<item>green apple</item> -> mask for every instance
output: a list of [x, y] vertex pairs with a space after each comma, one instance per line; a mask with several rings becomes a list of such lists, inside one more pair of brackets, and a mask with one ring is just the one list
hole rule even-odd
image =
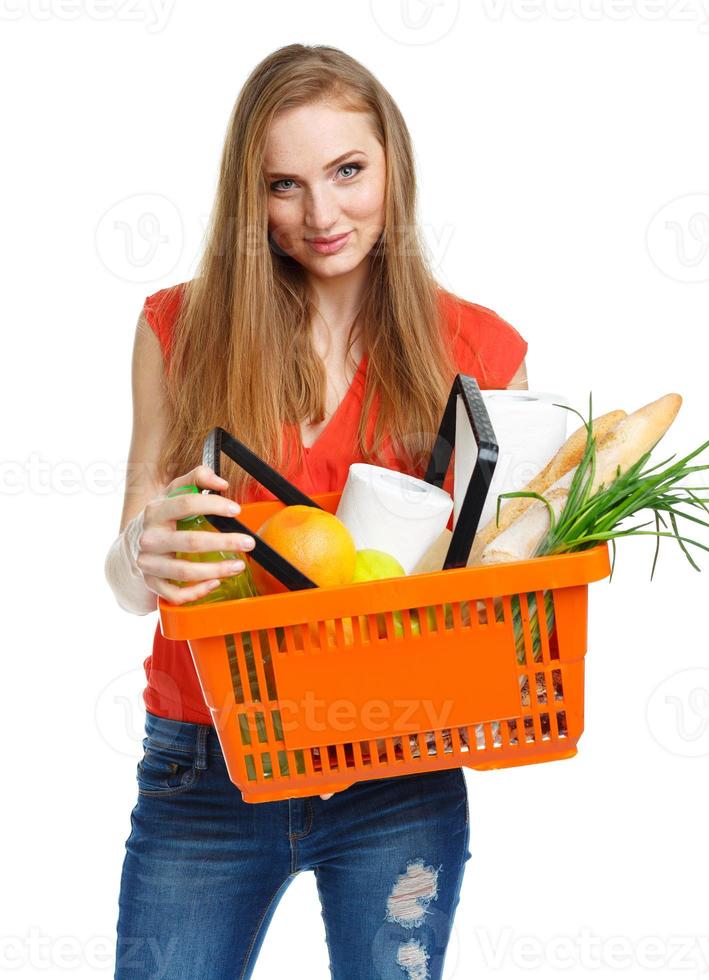
[[367, 581], [392, 577], [404, 576], [406, 572], [401, 564], [394, 556], [377, 549], [361, 549], [356, 552], [355, 569], [352, 582]]
[[[353, 581], [367, 581], [386, 578], [403, 576], [407, 573], [398, 560], [390, 554], [377, 549], [362, 549], [356, 552], [355, 571]], [[396, 637], [404, 636], [402, 616], [399, 611], [394, 611], [393, 616]], [[420, 627], [417, 612], [413, 611], [410, 619], [412, 635], [420, 635]], [[384, 614], [378, 614], [377, 619], [380, 636], [386, 636], [386, 626]]]
[[[356, 552], [355, 569], [353, 581], [365, 581], [402, 576], [406, 574], [404, 568], [396, 558], [389, 554], [377, 549], [362, 549]], [[410, 623], [412, 635], [420, 635], [421, 629], [418, 610], [413, 608], [410, 612]], [[404, 635], [402, 616], [400, 611], [393, 611], [393, 619], [396, 637], [400, 637]], [[429, 631], [434, 633], [437, 629], [437, 625], [434, 607], [425, 607]], [[444, 620], [446, 629], [452, 628], [452, 609], [449, 603], [444, 603]], [[382, 637], [386, 635], [386, 627], [384, 615], [378, 614], [377, 619], [379, 633]]]

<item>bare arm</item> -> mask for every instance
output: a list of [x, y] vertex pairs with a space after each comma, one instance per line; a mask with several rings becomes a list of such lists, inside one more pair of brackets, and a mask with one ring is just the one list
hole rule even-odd
[[157, 479], [157, 462], [166, 430], [165, 391], [164, 372], [162, 351], [157, 337], [141, 312], [136, 328], [131, 366], [132, 384], [133, 418], [132, 434], [129, 452], [124, 502], [119, 531], [123, 531], [129, 521], [143, 510], [148, 501], [163, 493], [167, 487]]
[[[125, 496], [119, 532], [107, 554], [104, 568], [106, 578], [121, 608], [138, 615], [145, 615], [157, 608], [158, 595], [177, 605], [199, 598], [218, 585], [221, 578], [236, 573], [244, 567], [243, 561], [195, 562], [177, 557], [176, 552], [200, 552], [204, 550], [203, 532], [176, 530], [176, 520], [198, 514], [229, 514], [230, 499], [219, 494], [166, 496], [170, 491], [187, 484], [218, 491], [229, 490], [226, 482], [217, 477], [211, 468], [201, 465], [165, 484], [159, 479], [158, 460], [167, 429], [167, 407], [162, 351], [157, 337], [141, 313], [136, 329], [132, 363], [133, 423], [127, 471]], [[246, 551], [254, 543], [248, 534], [219, 532], [222, 544], [218, 549], [227, 552]], [[175, 580], [193, 583], [185, 586], [175, 585]]]
[[156, 466], [162, 438], [165, 430], [165, 406], [162, 354], [158, 340], [141, 311], [136, 328], [133, 349], [131, 374], [132, 380], [133, 423], [126, 478], [126, 486], [119, 532], [107, 552], [104, 564], [104, 574], [120, 607], [137, 615], [145, 615], [157, 609], [157, 595], [148, 586], [142, 574], [138, 561], [144, 526], [144, 509], [147, 502], [165, 490], [158, 484]]

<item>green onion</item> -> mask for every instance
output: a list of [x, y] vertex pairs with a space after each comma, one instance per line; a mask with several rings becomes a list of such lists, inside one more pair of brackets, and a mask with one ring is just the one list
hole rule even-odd
[[[596, 469], [596, 442], [592, 429], [592, 395], [589, 395], [589, 420], [584, 422], [587, 432], [584, 454], [573, 476], [565, 504], [557, 519], [550, 504], [542, 494], [520, 491], [500, 494], [498, 500], [498, 518], [501, 497], [533, 497], [544, 502], [550, 512], [550, 528], [535, 550], [534, 557], [584, 550], [602, 541], [611, 541], [613, 553], [611, 580], [615, 564], [615, 539], [635, 535], [656, 535], [657, 543], [651, 574], [652, 579], [656, 565], [661, 537], [674, 537], [693, 568], [700, 570], [685, 544], [691, 544], [709, 552], [709, 546], [679, 534], [677, 524], [678, 516], [708, 528], [709, 522], [693, 514], [676, 508], [681, 505], [697, 508], [709, 514], [708, 497], [699, 497], [693, 491], [709, 491], [709, 487], [681, 486], [682, 481], [692, 474], [709, 468], [709, 464], [689, 465], [690, 461], [709, 447], [709, 439], [688, 455], [661, 470], [674, 456], [644, 470], [651, 454], [647, 452], [622, 474], [618, 465], [616, 476], [608, 485], [602, 484], [591, 494]], [[656, 531], [642, 531], [651, 521], [631, 527], [620, 526], [626, 519], [644, 509], [654, 513]], [[659, 531], [659, 525], [667, 527], [662, 513], [668, 514], [672, 531]], [[574, 411], [570, 406], [560, 406]]]
[[[647, 452], [621, 475], [619, 466], [615, 477], [608, 485], [602, 484], [591, 494], [596, 470], [596, 443], [592, 428], [592, 396], [589, 394], [589, 421], [583, 420], [587, 431], [584, 454], [573, 476], [565, 505], [557, 518], [550, 503], [543, 495], [526, 491], [502, 493], [498, 496], [497, 519], [499, 523], [500, 499], [510, 497], [530, 497], [542, 501], [550, 512], [550, 529], [534, 551], [534, 557], [584, 550], [604, 541], [611, 541], [613, 557], [610, 580], [615, 566], [616, 538], [645, 534], [656, 535], [657, 541], [650, 579], [654, 576], [661, 537], [674, 537], [693, 568], [700, 571], [685, 544], [692, 544], [709, 552], [709, 546], [679, 534], [677, 524], [678, 516], [709, 528], [709, 523], [697, 516], [677, 509], [678, 505], [687, 505], [709, 513], [709, 498], [697, 496], [694, 491], [706, 492], [709, 488], [681, 485], [690, 474], [709, 469], [709, 464], [689, 466], [689, 462], [709, 447], [709, 439], [687, 456], [661, 470], [674, 456], [644, 470], [652, 452]], [[528, 594], [530, 632], [532, 640], [532, 660], [536, 662], [542, 659], [538, 611], [535, 595]], [[518, 665], [526, 663], [519, 597], [512, 596], [514, 638]], [[654, 512], [656, 531], [642, 531], [651, 521], [631, 527], [622, 527], [622, 522], [643, 509]], [[554, 611], [551, 591], [544, 591], [546, 631], [550, 636], [554, 626]], [[660, 531], [659, 526], [667, 527], [662, 512], [669, 515], [672, 531]]]

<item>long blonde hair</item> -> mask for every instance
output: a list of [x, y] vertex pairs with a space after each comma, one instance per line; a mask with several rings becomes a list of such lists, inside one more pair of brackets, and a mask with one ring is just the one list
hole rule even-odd
[[[322, 101], [366, 114], [386, 157], [385, 228], [370, 253], [371, 271], [357, 321], [368, 357], [363, 407], [357, 439], [364, 460], [382, 465], [380, 454], [386, 436], [403, 468], [420, 475], [432, 445], [456, 368], [441, 327], [437, 283], [430, 269], [416, 220], [416, 190], [412, 144], [404, 119], [389, 93], [365, 67], [341, 50], [329, 46], [292, 44], [270, 53], [249, 75], [232, 110], [223, 150], [215, 202], [197, 275], [187, 283], [173, 330], [166, 381], [170, 422], [158, 465], [166, 482], [201, 462], [203, 440], [211, 428], [219, 424], [282, 472], [293, 462], [291, 449], [283, 452], [283, 426], [324, 420], [327, 379], [323, 363], [313, 347], [310, 328], [312, 313], [304, 267], [268, 243], [268, 185], [262, 169], [269, 126], [277, 112]], [[230, 481], [230, 494], [239, 500], [250, 480], [244, 470], [223, 456], [222, 475]], [[380, 400], [371, 446], [365, 445], [366, 424], [374, 398]], [[300, 434], [286, 444], [296, 447], [298, 468], [304, 464]], [[354, 323], [347, 341], [352, 344]]]

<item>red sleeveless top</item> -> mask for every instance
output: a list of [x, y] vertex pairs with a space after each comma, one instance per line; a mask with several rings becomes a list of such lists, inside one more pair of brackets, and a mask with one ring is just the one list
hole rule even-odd
[[[528, 344], [515, 329], [491, 310], [464, 300], [440, 288], [439, 299], [443, 319], [459, 370], [476, 378], [481, 389], [505, 389], [526, 356]], [[362, 408], [368, 357], [365, 353], [350, 387], [333, 415], [312, 446], [304, 448], [305, 468], [298, 474], [283, 474], [308, 495], [340, 490], [344, 487], [351, 463], [363, 461], [356, 447], [357, 430]], [[187, 642], [168, 640], [162, 635], [158, 620], [151, 653], [144, 661], [147, 685], [143, 693], [145, 707], [153, 714], [167, 718], [203, 724], [212, 724], [212, 719], [202, 694]], [[145, 299], [144, 309], [145, 317], [159, 339], [164, 358], [168, 358], [172, 328], [185, 285], [181, 283], [154, 293]], [[256, 485], [240, 502], [244, 503], [259, 499], [275, 499], [269, 491]], [[370, 442], [376, 417], [376, 398], [367, 425], [367, 442]], [[443, 485], [452, 496], [453, 490], [453, 468], [452, 464]], [[393, 469], [400, 469], [401, 464], [391, 455], [383, 464]]]

